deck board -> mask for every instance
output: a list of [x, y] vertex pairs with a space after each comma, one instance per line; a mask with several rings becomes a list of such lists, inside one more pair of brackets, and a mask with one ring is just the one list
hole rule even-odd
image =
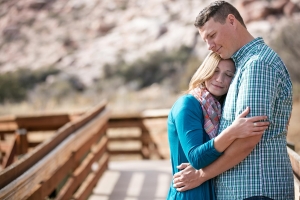
[[89, 198], [89, 200], [165, 200], [172, 180], [170, 160], [138, 160], [136, 161], [113, 161], [109, 162], [108, 170], [101, 177]]

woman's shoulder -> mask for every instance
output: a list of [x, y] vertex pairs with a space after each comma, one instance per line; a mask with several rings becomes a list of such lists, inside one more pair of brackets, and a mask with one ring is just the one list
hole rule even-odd
[[172, 110], [174, 110], [176, 111], [188, 108], [192, 108], [193, 110], [196, 109], [200, 109], [200, 107], [201, 107], [199, 102], [193, 95], [189, 94], [184, 94], [186, 95], [183, 95], [177, 99], [177, 100], [174, 104], [172, 108]]
[[189, 94], [184, 94], [186, 95], [183, 95], [177, 99], [179, 100], [176, 101], [176, 103], [183, 104], [190, 104], [199, 103], [199, 102], [193, 95]]

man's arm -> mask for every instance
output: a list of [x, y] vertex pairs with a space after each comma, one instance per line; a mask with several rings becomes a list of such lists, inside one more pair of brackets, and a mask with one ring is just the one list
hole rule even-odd
[[[257, 136], [255, 136], [242, 139], [237, 139], [227, 148], [222, 156], [214, 162], [208, 166], [200, 170], [196, 170], [189, 166], [183, 171], [176, 173], [173, 178], [174, 187], [179, 191], [185, 191], [196, 187], [200, 185], [204, 182], [218, 175], [240, 163], [243, 160], [249, 155], [261, 138], [261, 134]], [[183, 167], [187, 167], [184, 164]]]

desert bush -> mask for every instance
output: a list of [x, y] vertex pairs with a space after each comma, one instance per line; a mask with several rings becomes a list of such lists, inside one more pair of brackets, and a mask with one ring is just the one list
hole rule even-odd
[[33, 103], [41, 101], [45, 102], [50, 101], [52, 101], [58, 104], [79, 94], [85, 90], [85, 87], [81, 82], [77, 76], [71, 75], [63, 73], [58, 74], [60, 75], [53, 75], [48, 78], [46, 82], [41, 83], [35, 86], [33, 90], [29, 93], [29, 98], [28, 100]]
[[191, 53], [192, 48], [183, 46], [178, 49], [174, 51], [168, 52], [155, 52], [151, 53], [143, 59], [139, 59], [132, 63], [127, 63], [121, 60], [115, 65], [106, 65], [104, 68], [104, 77], [97, 82], [97, 87], [102, 88], [104, 91], [108, 82], [115, 87], [114, 88], [126, 85], [130, 88], [134, 90], [139, 90], [143, 88], [147, 87], [155, 83], [161, 84], [166, 87], [175, 92], [179, 91], [186, 88], [191, 77], [194, 72], [199, 65], [200, 60], [194, 57]]
[[48, 67], [50, 68], [42, 68], [37, 70], [23, 69], [25, 68], [19, 69], [13, 72], [9, 72], [2, 74], [0, 74], [0, 103], [7, 102], [19, 102], [25, 99], [26, 99], [28, 90], [32, 89], [35, 85], [39, 83], [44, 82], [49, 75], [51, 75], [59, 73], [59, 70], [56, 69], [52, 67]]

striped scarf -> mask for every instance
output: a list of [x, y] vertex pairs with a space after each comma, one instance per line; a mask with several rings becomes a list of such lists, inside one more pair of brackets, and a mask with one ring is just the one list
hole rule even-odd
[[202, 108], [204, 117], [204, 129], [211, 139], [217, 136], [219, 127], [219, 124], [221, 116], [221, 105], [218, 100], [217, 100], [205, 89], [203, 89], [199, 87], [197, 87], [190, 91], [190, 94], [194, 96], [199, 102]]

